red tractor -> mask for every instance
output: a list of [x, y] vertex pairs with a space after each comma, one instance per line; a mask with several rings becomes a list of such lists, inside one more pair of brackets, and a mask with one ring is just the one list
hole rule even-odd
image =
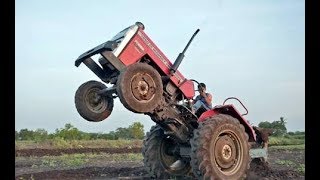
[[[114, 98], [118, 97], [123, 105], [129, 110], [135, 113], [142, 113], [149, 116], [156, 123], [146, 135], [143, 144], [142, 153], [144, 157], [144, 164], [152, 178], [164, 178], [184, 176], [188, 175], [201, 179], [211, 178], [222, 179], [240, 179], [245, 177], [250, 164], [251, 158], [267, 158], [266, 147], [257, 132], [237, 110], [232, 104], [224, 104], [216, 106], [209, 110], [200, 110], [194, 113], [191, 109], [192, 103], [195, 93], [194, 83], [198, 81], [185, 78], [177, 69], [181, 62], [188, 47], [199, 29], [195, 32], [185, 48], [179, 55], [173, 64], [146, 34], [144, 25], [139, 21], [118, 33], [110, 40], [82, 54], [74, 63], [78, 67], [82, 62], [104, 82], [92, 81], [86, 82], [79, 87], [75, 95], [75, 105], [78, 112], [85, 120], [97, 122], [106, 119], [112, 112], [114, 105]], [[91, 57], [100, 53], [99, 59], [95, 60]], [[258, 148], [253, 149], [250, 145], [254, 145]]]

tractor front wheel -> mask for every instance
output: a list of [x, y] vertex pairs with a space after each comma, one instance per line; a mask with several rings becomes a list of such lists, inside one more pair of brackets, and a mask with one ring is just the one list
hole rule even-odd
[[75, 96], [75, 105], [78, 112], [85, 120], [96, 122], [101, 121], [107, 118], [111, 113], [113, 109], [114, 103], [113, 98], [108, 96], [99, 95], [98, 92], [101, 90], [106, 88], [106, 86], [102, 83], [94, 80], [83, 83], [77, 90]]
[[245, 178], [250, 162], [249, 149], [248, 136], [243, 125], [236, 119], [228, 115], [220, 114], [208, 118], [204, 121], [200, 123], [198, 128], [194, 130], [194, 136], [191, 140], [191, 145], [192, 149], [191, 154], [191, 165], [195, 176], [199, 179], [224, 179], [233, 180]]

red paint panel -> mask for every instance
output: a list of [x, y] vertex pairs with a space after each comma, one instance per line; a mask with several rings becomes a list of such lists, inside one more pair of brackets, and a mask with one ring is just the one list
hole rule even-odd
[[195, 95], [194, 87], [194, 83], [192, 81], [188, 80], [184, 82], [183, 82], [181, 86], [180, 87], [181, 91], [185, 93], [184, 94], [188, 100], [189, 99], [190, 99], [194, 97]]
[[[146, 52], [151, 58], [160, 68], [165, 74], [169, 75], [170, 69], [172, 65], [171, 61], [165, 56], [165, 55], [155, 44], [144, 32], [143, 30], [139, 29], [139, 32], [138, 30], [137, 35], [141, 41], [140, 42], [144, 44], [144, 49], [145, 47]], [[173, 77], [173, 82], [176, 82], [182, 83], [182, 82], [185, 78], [178, 70]], [[178, 86], [179, 86], [179, 84], [175, 84]]]
[[249, 136], [249, 141], [256, 141], [256, 135], [254, 130], [252, 127], [244, 117], [240, 115], [240, 114], [232, 104], [229, 105], [217, 106], [212, 109], [205, 112], [199, 117], [198, 122], [202, 122], [203, 121], [208, 117], [215, 116], [213, 115], [220, 114], [227, 114], [232, 116], [233, 117], [237, 118], [240, 122], [240, 123], [244, 125], [245, 129]]
[[130, 40], [126, 46], [122, 51], [119, 58], [123, 63], [127, 66], [136, 62], [142, 58], [145, 54], [145, 52], [136, 44], [139, 44], [139, 38], [136, 36], [138, 35], [134, 35], [132, 39]]
[[198, 122], [201, 122], [205, 120], [206, 118], [219, 114], [219, 112], [218, 112], [214, 109], [210, 109], [212, 110], [209, 110], [201, 114], [202, 115], [198, 118]]
[[256, 141], [256, 135], [254, 129], [252, 127], [244, 117], [242, 116], [241, 115], [235, 107], [231, 104], [230, 105], [226, 105], [224, 106], [229, 106], [231, 111], [232, 113], [233, 111], [233, 116], [237, 118], [238, 120], [239, 118], [240, 123], [243, 124], [249, 136], [249, 141], [250, 139]]
[[[144, 32], [140, 27], [137, 32], [129, 42], [120, 55], [120, 59], [125, 65], [129, 65], [134, 63], [138, 61], [142, 57], [146, 54], [150, 57], [153, 62], [161, 69], [164, 74], [169, 75], [171, 66], [173, 65], [171, 62], [163, 53], [154, 43]], [[191, 99], [195, 95], [193, 85], [193, 83], [185, 80], [187, 79], [177, 70], [170, 79], [182, 92], [186, 97], [186, 98]]]

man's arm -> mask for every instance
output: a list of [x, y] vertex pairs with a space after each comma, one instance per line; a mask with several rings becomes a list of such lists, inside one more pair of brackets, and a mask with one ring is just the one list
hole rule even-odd
[[212, 102], [212, 96], [210, 93], [206, 94], [206, 93], [202, 91], [201, 94], [201, 96], [205, 98], [205, 101], [208, 103], [206, 104], [211, 104]]

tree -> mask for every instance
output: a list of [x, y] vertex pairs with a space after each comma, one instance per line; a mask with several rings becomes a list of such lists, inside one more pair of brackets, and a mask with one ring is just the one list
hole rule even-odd
[[119, 138], [116, 133], [115, 131], [111, 131], [108, 133], [100, 134], [98, 138], [99, 139], [113, 140], [117, 140]]
[[98, 133], [85, 133], [88, 134], [90, 140], [95, 140], [99, 138], [100, 134]]
[[84, 140], [91, 140], [91, 136], [90, 133], [86, 133], [86, 132], [79, 131], [80, 138], [79, 136], [77, 139], [81, 140], [79, 139]]
[[294, 134], [297, 135], [305, 135], [305, 132], [303, 131], [295, 131]]
[[276, 136], [281, 136], [287, 133], [287, 130], [285, 125], [286, 123], [286, 119], [283, 118], [285, 117], [280, 117], [280, 120], [276, 121], [274, 121], [271, 123], [267, 121], [261, 122], [257, 125], [261, 128], [268, 128], [273, 129], [273, 135]]
[[64, 139], [65, 140], [80, 140], [81, 138], [81, 132], [76, 128], [69, 123], [65, 124], [65, 127], [60, 129], [56, 129], [55, 137], [56, 135], [56, 137], [60, 137]]
[[31, 130], [25, 129], [21, 129], [19, 133], [19, 139], [22, 140], [33, 140], [33, 131]]
[[295, 133], [293, 132], [288, 132], [287, 134], [291, 136], [295, 135]]
[[129, 127], [131, 134], [132, 138], [135, 139], [143, 139], [144, 135], [144, 129], [143, 129], [144, 127], [142, 123], [138, 122], [134, 122], [133, 124], [129, 126]]
[[280, 136], [285, 134], [286, 132], [287, 134], [287, 130], [285, 125], [286, 123], [286, 119], [285, 121], [284, 117], [280, 117], [280, 119], [281, 120], [272, 122], [272, 126], [274, 130], [273, 134], [276, 136]]
[[272, 128], [272, 124], [270, 122], [266, 121], [262, 122], [261, 121], [258, 125], [258, 127], [263, 128]]
[[36, 129], [33, 133], [33, 140], [38, 141], [42, 141], [48, 139], [48, 134], [46, 130], [45, 129], [41, 129], [40, 128]]
[[125, 139], [132, 139], [132, 135], [129, 129], [130, 128], [124, 128], [120, 127], [116, 129], [116, 133], [115, 133], [118, 138]]
[[19, 140], [19, 132], [15, 130], [15, 140]]

